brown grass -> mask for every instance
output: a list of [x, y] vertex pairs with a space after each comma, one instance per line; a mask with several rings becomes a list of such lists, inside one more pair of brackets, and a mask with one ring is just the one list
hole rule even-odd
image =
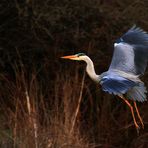
[[[15, 67], [14, 69], [15, 73], [15, 81], [8, 81], [6, 77], [1, 76], [1, 79], [5, 81], [4, 90], [7, 89], [7, 91], [1, 91], [1, 114], [1, 118], [2, 122], [1, 127], [1, 136], [0, 143], [2, 147], [40, 148], [75, 148], [73, 147], [82, 148], [98, 148], [113, 147], [123, 145], [120, 147], [137, 147], [139, 144], [144, 146], [147, 135], [146, 131], [141, 131], [140, 137], [136, 136], [136, 131], [132, 122], [130, 111], [125, 109], [125, 105], [121, 101], [116, 99], [117, 104], [110, 96], [104, 94], [102, 98], [100, 97], [102, 92], [99, 89], [97, 85], [93, 90], [89, 90], [91, 83], [85, 80], [85, 75], [81, 75], [77, 72], [82, 68], [78, 67], [72, 73], [68, 70], [62, 75], [57, 74], [55, 83], [52, 88], [47, 89], [43, 92], [42, 86], [38, 77], [38, 73], [34, 71], [29, 81], [27, 79], [25, 71], [22, 66], [20, 69]], [[130, 143], [131, 138], [138, 141]], [[60, 74], [64, 71], [59, 70]], [[3, 99], [9, 99], [5, 102]], [[147, 121], [145, 117], [143, 121]], [[48, 88], [48, 82], [46, 87]], [[49, 92], [55, 92], [53, 94]], [[118, 137], [118, 140], [114, 137]], [[145, 124], [146, 128], [147, 124]]]
[[[7, 121], [6, 125], [10, 133], [6, 133], [6, 126], [1, 127], [6, 139], [4, 140], [9, 140], [11, 142], [10, 146], [23, 148], [30, 147], [36, 147], [34, 148], [43, 147], [48, 147], [46, 148], [55, 147], [59, 148], [66, 147], [89, 147], [90, 145], [86, 137], [87, 136], [82, 135], [79, 130], [79, 126], [77, 122], [78, 119], [80, 104], [78, 108], [78, 99], [82, 98], [82, 94], [81, 83], [79, 83], [78, 76], [74, 76], [74, 80], [72, 79], [57, 76], [57, 79], [53, 87], [55, 94], [47, 97], [45, 97], [41, 90], [42, 89], [38, 81], [37, 77], [37, 73], [32, 74], [31, 82], [27, 82], [23, 68], [19, 71], [15, 69], [16, 79], [14, 82], [7, 81], [7, 86], [5, 89], [9, 89], [9, 93], [7, 95], [8, 99], [10, 99], [10, 106], [8, 106], [5, 103], [1, 105], [1, 109], [6, 113], [2, 117], [8, 118], [3, 121]], [[14, 87], [12, 90], [12, 85]], [[4, 106], [8, 107], [6, 108]]]

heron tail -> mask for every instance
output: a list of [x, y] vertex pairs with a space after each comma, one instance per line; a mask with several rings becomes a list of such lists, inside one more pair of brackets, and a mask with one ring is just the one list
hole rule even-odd
[[138, 86], [133, 87], [132, 89], [127, 92], [126, 97], [129, 99], [140, 102], [143, 102], [147, 100], [146, 98], [146, 94], [147, 92], [146, 87], [145, 87], [143, 82], [140, 82]]

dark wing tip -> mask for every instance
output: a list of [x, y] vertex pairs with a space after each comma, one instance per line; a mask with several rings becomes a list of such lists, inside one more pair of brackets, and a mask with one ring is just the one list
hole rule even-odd
[[144, 34], [146, 34], [148, 33], [141, 28], [136, 26], [138, 25], [134, 24], [131, 28], [130, 30], [129, 28], [129, 33], [131, 31], [132, 32]]
[[147, 32], [142, 29], [141, 28], [136, 26], [137, 25], [133, 25], [132, 28], [131, 28], [121, 37], [123, 41], [124, 42], [130, 44], [139, 45], [143, 45], [148, 46], [148, 36]]

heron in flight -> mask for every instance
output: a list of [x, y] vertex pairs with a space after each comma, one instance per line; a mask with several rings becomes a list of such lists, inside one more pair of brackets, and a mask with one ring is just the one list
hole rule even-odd
[[[133, 118], [134, 124], [138, 132], [140, 127], [136, 119], [134, 110], [136, 111], [137, 115], [138, 118], [142, 127], [143, 128], [144, 128], [144, 124], [141, 116], [140, 115], [138, 108], [136, 104], [136, 101], [141, 102], [147, 101], [146, 96], [147, 91], [144, 83], [140, 80], [140, 76], [144, 74], [147, 65], [148, 57], [148, 34], [140, 28], [134, 25], [131, 29], [130, 29], [121, 37], [117, 40], [116, 41], [114, 45], [114, 51], [111, 63], [109, 68], [108, 71], [102, 73], [102, 74], [98, 75], [96, 74], [92, 60], [85, 54], [84, 53], [80, 53], [73, 55], [61, 57], [61, 58], [66, 59], [82, 61], [85, 61], [87, 65], [86, 67], [86, 71], [90, 78], [101, 85], [103, 90], [104, 91], [109, 93], [110, 94], [116, 95], [124, 101], [129, 107]], [[128, 101], [132, 99], [132, 102]]]

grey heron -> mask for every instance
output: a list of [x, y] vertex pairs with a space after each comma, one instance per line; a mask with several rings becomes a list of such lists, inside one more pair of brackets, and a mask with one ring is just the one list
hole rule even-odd
[[[133, 118], [134, 124], [138, 132], [140, 127], [135, 117], [134, 108], [135, 110], [138, 118], [141, 124], [142, 128], [144, 128], [144, 124], [141, 116], [138, 110], [137, 106], [136, 101], [143, 102], [147, 100], [146, 97], [147, 90], [144, 84], [140, 79], [140, 76], [144, 74], [147, 65], [148, 57], [148, 36], [147, 32], [146, 32], [140, 28], [134, 25], [131, 29], [130, 29], [117, 40], [116, 41], [114, 45], [114, 51], [111, 63], [108, 70], [99, 75], [96, 74], [92, 60], [85, 54], [83, 53], [79, 53], [74, 55], [66, 56], [61, 57], [61, 58], [66, 59], [82, 61], [85, 61], [87, 65], [86, 67], [86, 71], [88, 75], [89, 75], [91, 79], [100, 84], [101, 84], [103, 91], [107, 92], [110, 94], [116, 95], [120, 97], [129, 107]], [[132, 100], [133, 104], [131, 104], [129, 100]]]

